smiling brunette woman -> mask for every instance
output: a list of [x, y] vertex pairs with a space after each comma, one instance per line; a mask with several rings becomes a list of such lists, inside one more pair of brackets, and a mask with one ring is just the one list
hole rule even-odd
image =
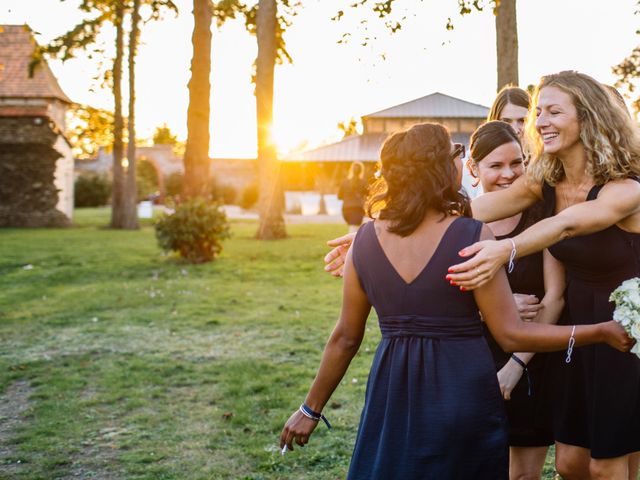
[[[510, 240], [480, 242], [460, 251], [461, 257], [476, 254], [471, 260], [452, 266], [448, 278], [463, 289], [477, 288], [493, 276], [512, 257], [525, 256], [547, 247], [552, 254], [565, 265], [568, 283], [567, 294], [568, 324], [587, 325], [612, 318], [614, 305], [608, 302], [609, 294], [624, 280], [640, 275], [640, 133], [624, 108], [603, 85], [588, 76], [575, 72], [562, 72], [543, 77], [535, 93], [527, 133], [532, 142], [532, 158], [527, 176], [519, 179], [508, 189], [487, 194], [473, 201], [474, 217], [489, 221], [511, 216], [542, 199], [554, 216], [544, 219]], [[562, 377], [556, 392], [556, 467], [564, 479], [592, 479], [625, 480], [636, 477], [635, 467], [629, 468], [629, 460], [640, 448], [640, 359], [634, 355], [621, 353], [602, 345], [574, 349], [558, 367]]]
[[[510, 462], [509, 475], [512, 480], [532, 480], [540, 478], [549, 445], [554, 444], [550, 371], [548, 355], [525, 352], [508, 353], [502, 350], [487, 328], [483, 329], [497, 369], [500, 387], [504, 397], [509, 429]], [[557, 323], [564, 306], [565, 279], [562, 264], [556, 260], [545, 250], [520, 259], [507, 276], [522, 320], [544, 323]], [[523, 152], [518, 135], [512, 127], [502, 121], [491, 121], [478, 128], [471, 136], [471, 153], [468, 165], [472, 175], [481, 183], [484, 192], [492, 192], [508, 188], [525, 173]], [[498, 239], [513, 237], [543, 218], [546, 214], [542, 201], [522, 212], [487, 225]]]

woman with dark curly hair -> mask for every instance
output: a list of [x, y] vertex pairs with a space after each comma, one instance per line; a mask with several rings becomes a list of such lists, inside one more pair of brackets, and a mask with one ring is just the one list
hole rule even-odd
[[[462, 145], [453, 144], [447, 130], [439, 124], [421, 124], [389, 137], [381, 149], [381, 175], [368, 204], [368, 212], [375, 220], [360, 227], [345, 264], [342, 314], [325, 348], [319, 370], [303, 404], [290, 417], [280, 435], [280, 448], [293, 450], [293, 442], [305, 446], [322, 415], [322, 409], [341, 380], [360, 345], [371, 306], [376, 310], [382, 335], [372, 366], [348, 479], [457, 479], [496, 480], [508, 478], [508, 446], [504, 407], [491, 355], [482, 333], [479, 311], [499, 344], [506, 351], [540, 351], [563, 349], [572, 333], [571, 327], [521, 322], [504, 271], [472, 294], [444, 281], [449, 263], [457, 260], [460, 247], [482, 238], [494, 238], [487, 227], [469, 217], [469, 200], [460, 193]], [[577, 345], [605, 341], [620, 349], [629, 349], [632, 343], [620, 325], [612, 321], [598, 325], [581, 326], [574, 334]]]

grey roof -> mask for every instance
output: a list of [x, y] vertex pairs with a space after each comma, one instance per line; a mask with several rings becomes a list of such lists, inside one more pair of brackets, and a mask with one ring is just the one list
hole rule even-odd
[[[353, 135], [345, 138], [338, 142], [326, 145], [310, 150], [291, 154], [281, 160], [285, 162], [350, 162], [354, 161], [369, 162], [377, 162], [379, 158], [379, 152], [382, 145], [389, 133], [368, 133], [361, 135]], [[469, 135], [462, 133], [454, 133], [451, 135], [453, 142], [469, 144]]]
[[469, 102], [447, 95], [437, 92], [435, 93], [364, 116], [363, 118], [486, 118], [489, 112], [489, 108], [481, 105]]

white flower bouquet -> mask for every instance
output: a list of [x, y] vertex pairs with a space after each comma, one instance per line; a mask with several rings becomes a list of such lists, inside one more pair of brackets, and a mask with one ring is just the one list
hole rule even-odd
[[613, 316], [614, 320], [621, 324], [630, 337], [634, 338], [637, 342], [630, 351], [640, 357], [640, 278], [636, 277], [625, 281], [618, 287], [614, 290], [610, 296], [609, 301], [615, 302], [616, 306]]

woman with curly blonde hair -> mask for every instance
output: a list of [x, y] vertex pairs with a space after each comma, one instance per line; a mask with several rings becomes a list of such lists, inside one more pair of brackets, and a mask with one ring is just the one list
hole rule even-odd
[[[478, 242], [460, 251], [462, 257], [475, 256], [469, 261], [450, 267], [448, 279], [464, 290], [478, 288], [511, 260], [546, 248], [565, 265], [567, 280], [567, 324], [572, 325], [592, 324], [612, 318], [614, 305], [608, 302], [609, 294], [625, 279], [640, 276], [640, 139], [638, 129], [620, 103], [607, 88], [589, 76], [571, 71], [543, 77], [535, 92], [527, 129], [531, 159], [529, 171], [508, 189], [478, 197], [472, 205], [474, 217], [486, 221], [492, 221], [512, 215], [543, 199], [550, 215], [512, 239]], [[560, 379], [556, 391], [556, 468], [564, 479], [597, 479], [620, 480], [635, 479], [637, 468], [631, 465], [640, 447], [640, 359], [633, 355], [617, 353], [605, 346], [589, 346], [567, 351], [566, 358], [557, 364]]]

